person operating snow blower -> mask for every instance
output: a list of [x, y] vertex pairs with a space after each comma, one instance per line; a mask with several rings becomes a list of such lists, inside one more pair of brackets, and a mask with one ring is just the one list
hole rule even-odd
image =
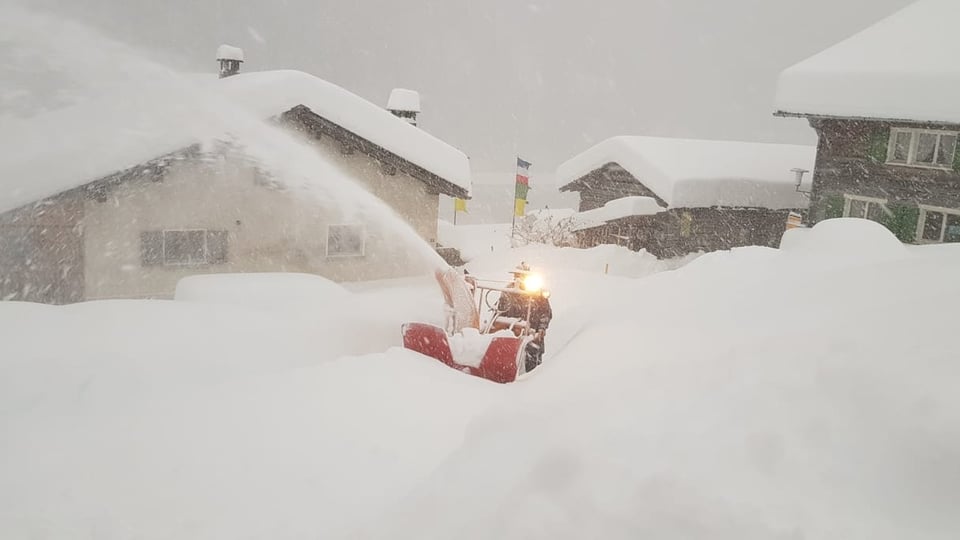
[[532, 271], [526, 263], [522, 262], [511, 273], [513, 278], [502, 293], [498, 301], [497, 310], [499, 318], [514, 319], [526, 322], [529, 326], [530, 334], [533, 338], [527, 346], [526, 351], [526, 371], [528, 372], [540, 365], [545, 349], [545, 334], [552, 318], [552, 310], [549, 300], [549, 293], [543, 289], [543, 282], [542, 277]]

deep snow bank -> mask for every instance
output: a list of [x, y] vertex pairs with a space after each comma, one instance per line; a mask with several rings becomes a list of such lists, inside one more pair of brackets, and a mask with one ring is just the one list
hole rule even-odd
[[[533, 538], [872, 539], [953, 539], [960, 525], [954, 509], [960, 497], [960, 405], [955, 390], [960, 373], [953, 307], [960, 299], [958, 246], [906, 248], [888, 241], [886, 230], [840, 219], [788, 237], [786, 250], [747, 248], [703, 256], [677, 270], [637, 279], [571, 270], [585, 254], [555, 250], [549, 255], [557, 317], [548, 340], [548, 359], [532, 377], [516, 385], [496, 386], [401, 349], [297, 367], [299, 355], [330, 355], [324, 344], [358, 340], [366, 348], [373, 340], [342, 334], [342, 326], [305, 345], [271, 330], [277, 312], [171, 302], [100, 303], [64, 308], [0, 303], [4, 343], [18, 343], [19, 358], [0, 355], [3, 407], [0, 411], [0, 537], [99, 537], [184, 538]], [[178, 384], [179, 392], [130, 392], [162, 370]], [[45, 389], [64, 366], [80, 375]], [[172, 311], [162, 318], [137, 312], [159, 305]], [[77, 406], [93, 390], [99, 396], [98, 407]], [[131, 337], [122, 349], [112, 343], [126, 331]], [[384, 300], [404, 292], [367, 292]], [[258, 355], [273, 350], [272, 369]], [[238, 331], [229, 338], [216, 338], [228, 326]], [[209, 364], [218, 347], [225, 356]]]
[[960, 248], [903, 248], [882, 228], [860, 221], [838, 220], [807, 231], [785, 251], [751, 248], [705, 256], [680, 269], [633, 282], [616, 281], [616, 294], [602, 292], [559, 352], [502, 407], [473, 421], [464, 445], [380, 528], [368, 528], [369, 536], [384, 539], [401, 530], [410, 538], [558, 538], [849, 539], [953, 538], [960, 525], [953, 508], [960, 497], [960, 471], [951, 456], [960, 455], [960, 401], [954, 389], [960, 378], [960, 348], [948, 306], [960, 301], [960, 285], [952, 277], [960, 267]]
[[318, 306], [337, 306], [345, 304], [349, 293], [339, 284], [317, 275], [293, 273], [239, 273], [235, 274], [205, 274], [190, 276], [178, 281], [173, 299], [179, 301], [239, 305], [264, 309], [279, 309], [283, 311], [314, 309]]

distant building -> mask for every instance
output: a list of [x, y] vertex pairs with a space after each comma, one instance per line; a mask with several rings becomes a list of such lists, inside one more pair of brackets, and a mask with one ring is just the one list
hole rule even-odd
[[808, 223], [841, 216], [864, 218], [883, 223], [905, 243], [960, 242], [960, 156], [957, 151], [957, 140], [960, 133], [960, 109], [957, 105], [960, 92], [960, 43], [955, 38], [955, 22], [960, 15], [960, 2], [953, 0], [921, 0], [872, 27], [782, 72], [777, 97], [778, 116], [807, 118], [819, 137]]
[[387, 109], [396, 116], [404, 119], [409, 123], [415, 126], [417, 125], [417, 118], [421, 110], [420, 96], [417, 91], [406, 89], [397, 88], [392, 90], [388, 100]]
[[[372, 234], [362, 216], [350, 215], [318, 199], [293, 192], [228, 143], [217, 149], [202, 148], [176, 129], [159, 130], [133, 145], [124, 119], [76, 107], [49, 113], [24, 127], [38, 132], [21, 134], [49, 144], [36, 156], [9, 156], [0, 167], [0, 299], [63, 303], [102, 298], [170, 298], [180, 278], [196, 273], [276, 271], [316, 273], [338, 281], [378, 279], [409, 275], [423, 263], [381, 235]], [[393, 208], [428, 244], [436, 246], [439, 195], [469, 198], [470, 171], [468, 158], [462, 152], [382, 108], [322, 79], [298, 71], [232, 73], [242, 59], [242, 51], [220, 48], [221, 78], [208, 81], [224, 99], [307, 137], [320, 156]], [[64, 137], [49, 137], [49, 126], [69, 126], [80, 118], [90, 118]], [[126, 96], [133, 104], [138, 96]]]
[[561, 165], [556, 173], [562, 191], [580, 192], [580, 214], [576, 215], [578, 243], [582, 248], [602, 244], [619, 244], [634, 250], [644, 249], [661, 258], [753, 245], [776, 246], [787, 226], [788, 214], [806, 207], [805, 195], [798, 191], [797, 176], [791, 169], [812, 167], [816, 149], [805, 146], [647, 137], [616, 137], [604, 141]]
[[222, 78], [238, 74], [245, 57], [242, 49], [225, 44], [218, 47], [216, 58], [220, 66], [219, 73], [219, 77]]

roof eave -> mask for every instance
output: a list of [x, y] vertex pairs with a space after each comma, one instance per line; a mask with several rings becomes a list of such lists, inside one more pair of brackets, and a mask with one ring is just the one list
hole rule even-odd
[[866, 121], [892, 123], [926, 124], [947, 125], [960, 125], [960, 122], [943, 120], [924, 120], [896, 117], [874, 117], [850, 115], [841, 115], [817, 113], [804, 113], [781, 110], [776, 110], [772, 116], [788, 118], [810, 118], [815, 119], [838, 120]]
[[[337, 140], [354, 143], [357, 148], [374, 159], [380, 160], [383, 156], [391, 156], [395, 161], [391, 165], [434, 188], [440, 193], [452, 197], [467, 199], [471, 198], [469, 190], [426, 169], [350, 130], [326, 118], [304, 105], [299, 105], [281, 114], [279, 118], [291, 117], [297, 121], [314, 124], [315, 130], [326, 131], [328, 135]], [[338, 133], [332, 135], [331, 130]]]
[[558, 190], [562, 192], [581, 191], [586, 188], [583, 186], [576, 186], [576, 185], [598, 172], [611, 165], [620, 165], [614, 161], [611, 161], [601, 166], [591, 170], [568, 182], [558, 188]]

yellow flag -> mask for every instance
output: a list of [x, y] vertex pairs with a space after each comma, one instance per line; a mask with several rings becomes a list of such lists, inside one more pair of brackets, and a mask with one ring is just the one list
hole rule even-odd
[[464, 199], [456, 198], [454, 199], [455, 205], [455, 212], [462, 212], [466, 213], [467, 209], [466, 200]]
[[517, 198], [519, 199], [515, 199], [515, 215], [522, 218], [525, 214], [525, 206], [527, 201], [523, 199]]

